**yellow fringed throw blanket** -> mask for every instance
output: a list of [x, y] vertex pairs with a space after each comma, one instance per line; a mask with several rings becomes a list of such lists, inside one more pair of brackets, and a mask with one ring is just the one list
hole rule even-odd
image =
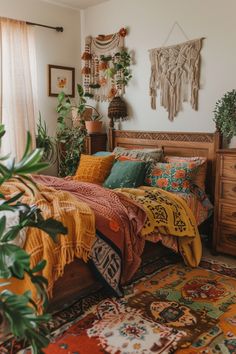
[[151, 241], [151, 234], [161, 233], [161, 235], [171, 235], [177, 237], [179, 250], [183, 257], [186, 264], [195, 268], [200, 262], [202, 253], [202, 249], [200, 237], [194, 216], [184, 200], [180, 197], [174, 194], [158, 188], [150, 187], [141, 187], [138, 189], [132, 189], [126, 188], [120, 189], [116, 189], [117, 192], [124, 194], [141, 205], [145, 211], [147, 216], [147, 219], [140, 236]]
[[[68, 229], [68, 235], [59, 235], [56, 243], [43, 231], [33, 228], [27, 229], [27, 238], [24, 248], [27, 253], [31, 255], [31, 264], [33, 268], [40, 260], [45, 259], [47, 262], [42, 274], [48, 281], [48, 295], [51, 296], [54, 283], [63, 273], [65, 265], [73, 261], [75, 257], [81, 258], [87, 263], [95, 238], [95, 217], [93, 212], [87, 204], [79, 201], [69, 193], [64, 191], [58, 191], [52, 188], [42, 185], [37, 185], [38, 189], [34, 189], [34, 194], [23, 184], [17, 181], [10, 181], [0, 186], [0, 191], [8, 198], [20, 192], [24, 192], [21, 202], [31, 205], [37, 205], [41, 210], [44, 218], [53, 218], [62, 222], [64, 226]], [[34, 286], [26, 276], [24, 280], [10, 279], [11, 285], [6, 287], [10, 290], [16, 293], [22, 293], [29, 289], [32, 293], [33, 299], [39, 306], [39, 312], [41, 309], [39, 302], [36, 298], [37, 293]]]

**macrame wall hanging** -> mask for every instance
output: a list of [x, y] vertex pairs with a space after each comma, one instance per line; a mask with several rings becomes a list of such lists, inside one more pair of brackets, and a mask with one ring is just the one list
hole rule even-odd
[[85, 91], [85, 96], [95, 99], [97, 101], [109, 101], [114, 97], [118, 95], [121, 96], [125, 90], [125, 82], [123, 73], [119, 68], [124, 58], [127, 54], [124, 50], [124, 39], [127, 33], [126, 29], [122, 28], [119, 32], [111, 35], [100, 35], [97, 37], [92, 37], [90, 36], [86, 38], [85, 47], [85, 51], [82, 56], [82, 60], [84, 60], [84, 66], [82, 70], [84, 91]]
[[182, 103], [185, 101], [189, 101], [189, 94], [190, 96], [190, 102], [193, 109], [197, 111], [198, 105], [198, 96], [200, 72], [200, 53], [202, 45], [202, 38], [194, 40], [190, 40], [180, 44], [149, 50], [151, 65], [150, 90], [151, 102], [151, 108], [156, 110], [156, 102], [157, 90], [160, 90], [160, 103], [168, 112], [168, 117], [172, 122], [174, 118], [182, 108]]

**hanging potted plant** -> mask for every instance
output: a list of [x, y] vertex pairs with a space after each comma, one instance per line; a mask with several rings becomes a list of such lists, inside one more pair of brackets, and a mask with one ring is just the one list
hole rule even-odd
[[231, 90], [233, 91], [228, 91], [221, 99], [217, 101], [214, 111], [214, 119], [213, 119], [216, 124], [217, 129], [222, 133], [224, 138], [226, 139], [227, 143], [230, 143], [229, 147], [236, 147], [236, 142], [234, 142], [236, 134], [236, 90]]

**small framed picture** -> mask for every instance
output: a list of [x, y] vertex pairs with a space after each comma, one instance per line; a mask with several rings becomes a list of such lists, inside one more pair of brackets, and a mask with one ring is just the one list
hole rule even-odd
[[52, 65], [48, 65], [49, 90], [48, 96], [56, 96], [61, 92], [63, 91], [66, 95], [70, 97], [74, 97], [75, 95], [75, 68], [69, 67], [60, 66]]

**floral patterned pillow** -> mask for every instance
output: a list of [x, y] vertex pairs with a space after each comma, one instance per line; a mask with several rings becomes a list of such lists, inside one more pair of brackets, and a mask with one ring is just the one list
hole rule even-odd
[[199, 162], [199, 168], [193, 179], [193, 183], [197, 185], [199, 187], [204, 191], [205, 191], [205, 185], [207, 170], [207, 159], [204, 157], [188, 157], [170, 156], [165, 156], [165, 162], [169, 163], [184, 162], [191, 162], [196, 161], [194, 162]]
[[197, 172], [200, 165], [199, 161], [192, 161], [190, 162], [163, 163], [157, 163], [146, 176], [145, 180], [145, 184], [149, 186], [158, 187], [171, 192], [177, 192], [190, 193], [190, 189], [191, 183], [193, 178]]

